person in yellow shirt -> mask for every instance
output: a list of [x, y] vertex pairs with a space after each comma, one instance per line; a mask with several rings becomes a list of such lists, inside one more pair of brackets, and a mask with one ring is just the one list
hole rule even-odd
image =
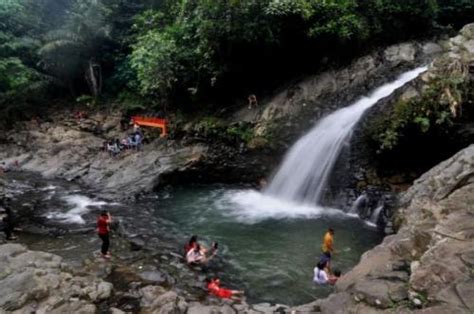
[[322, 251], [325, 256], [330, 260], [334, 251], [333, 243], [334, 241], [334, 229], [330, 227], [326, 233], [325, 233], [322, 246]]

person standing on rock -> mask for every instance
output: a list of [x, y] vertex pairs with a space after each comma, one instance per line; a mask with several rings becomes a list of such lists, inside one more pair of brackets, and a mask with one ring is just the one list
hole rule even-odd
[[104, 210], [97, 219], [97, 230], [99, 238], [102, 240], [101, 253], [104, 258], [110, 258], [111, 256], [109, 250], [110, 243], [109, 236], [110, 229], [111, 217], [110, 213]]
[[4, 199], [3, 202], [3, 206], [5, 210], [5, 215], [2, 220], [3, 222], [4, 232], [6, 236], [6, 240], [15, 240], [18, 238], [13, 235], [13, 231], [15, 226], [14, 218], [12, 210], [9, 205], [8, 200], [9, 199]]

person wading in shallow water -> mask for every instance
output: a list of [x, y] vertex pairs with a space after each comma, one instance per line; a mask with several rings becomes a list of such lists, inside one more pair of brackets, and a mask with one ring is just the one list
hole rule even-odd
[[110, 242], [109, 237], [111, 218], [111, 214], [106, 211], [102, 211], [100, 215], [97, 219], [97, 230], [99, 238], [102, 240], [101, 253], [104, 258], [110, 258], [111, 256], [109, 250], [109, 248]]
[[341, 275], [341, 273], [339, 270], [335, 270], [333, 275], [330, 273], [328, 269], [328, 261], [322, 261], [324, 262], [319, 262], [317, 266], [314, 269], [314, 271], [313, 282], [320, 285], [331, 284], [329, 285], [334, 285], [337, 281]]
[[327, 268], [330, 270], [330, 264], [334, 250], [333, 244], [334, 240], [334, 229], [330, 227], [326, 233], [325, 233], [322, 246], [322, 252], [323, 254], [321, 258], [322, 261], [325, 260], [328, 262]]

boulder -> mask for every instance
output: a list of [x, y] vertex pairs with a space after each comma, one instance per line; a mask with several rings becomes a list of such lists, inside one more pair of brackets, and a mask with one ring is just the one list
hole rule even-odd
[[411, 43], [403, 43], [405, 44], [394, 45], [387, 48], [384, 52], [384, 56], [387, 61], [397, 65], [405, 63], [413, 62], [415, 60], [416, 52], [417, 51], [415, 45]]
[[428, 55], [437, 54], [443, 52], [443, 50], [442, 46], [436, 43], [435, 43], [430, 42], [423, 45], [422, 48], [423, 53], [427, 54]]
[[469, 39], [474, 39], [474, 23], [473, 23], [465, 25], [460, 31], [460, 34], [466, 38]]
[[64, 312], [73, 313], [96, 313], [96, 306], [90, 302], [108, 299], [111, 296], [113, 285], [92, 276], [81, 276], [70, 272], [68, 267], [63, 263], [61, 257], [48, 253], [27, 250], [24, 246], [17, 244], [6, 244], [0, 246], [0, 269], [3, 270], [0, 277], [0, 308], [8, 311], [29, 312], [33, 309], [39, 313], [54, 312], [59, 313]]

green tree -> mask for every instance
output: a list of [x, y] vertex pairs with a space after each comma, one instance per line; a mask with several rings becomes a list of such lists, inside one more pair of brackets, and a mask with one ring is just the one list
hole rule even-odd
[[108, 41], [110, 32], [110, 27], [107, 23], [106, 19], [108, 12], [107, 8], [98, 0], [76, 0], [73, 5], [71, 11], [68, 15], [65, 24], [62, 28], [49, 32], [44, 39], [45, 43], [40, 49], [41, 63], [44, 70], [67, 82], [72, 93], [74, 93], [74, 81], [82, 77], [87, 83], [90, 93], [95, 97], [101, 94], [103, 85], [102, 68], [101, 63], [103, 59], [104, 48]]

